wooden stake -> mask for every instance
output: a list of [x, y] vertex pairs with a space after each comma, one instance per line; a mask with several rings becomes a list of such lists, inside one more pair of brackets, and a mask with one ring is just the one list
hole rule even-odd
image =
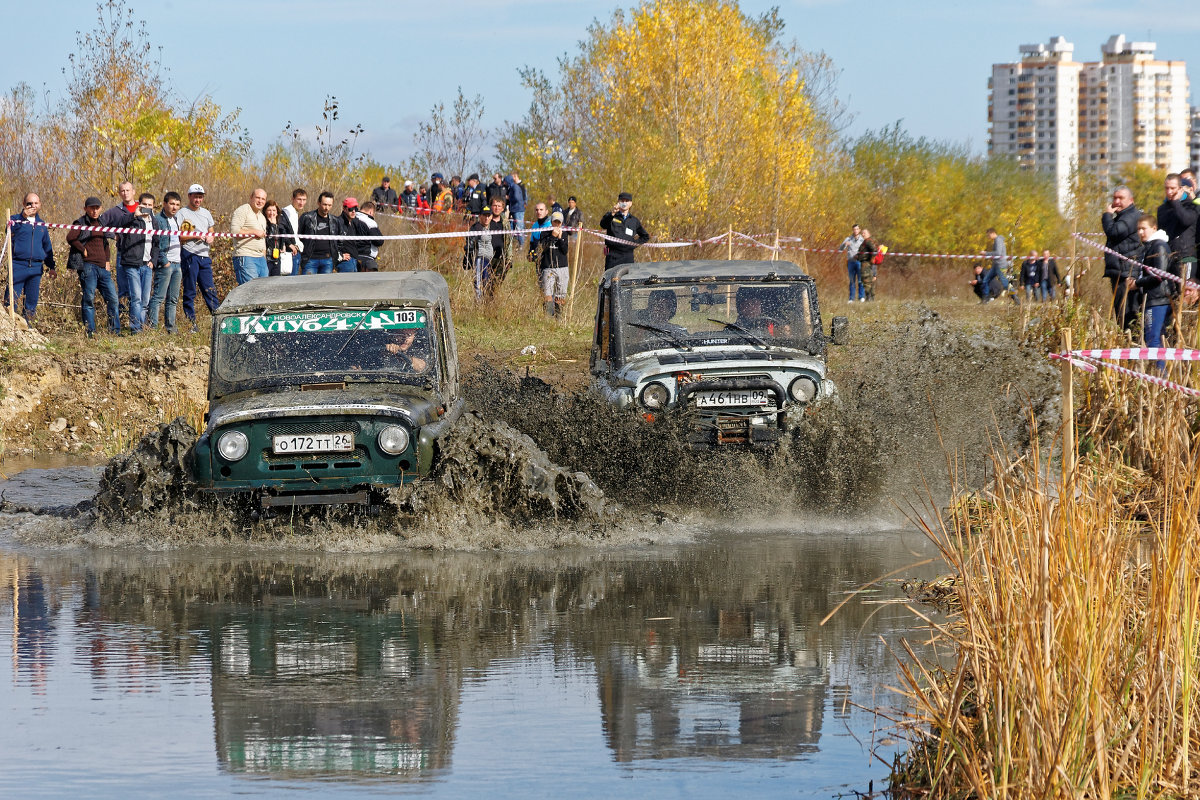
[[11, 208], [6, 208], [5, 215], [6, 226], [5, 235], [5, 242], [7, 254], [8, 275], [7, 282], [8, 311], [11, 317], [15, 319], [17, 315], [15, 311], [15, 293], [13, 267], [12, 238], [11, 227], [7, 222], [11, 217]]
[[[1069, 360], [1061, 360], [1062, 379], [1063, 443], [1062, 447], [1063, 491], [1070, 491], [1067, 486], [1069, 474], [1073, 471], [1076, 456], [1075, 447], [1075, 430], [1073, 414], [1073, 366]], [[1072, 349], [1072, 331], [1068, 328], [1062, 332], [1062, 340], [1064, 353], [1070, 353]]]
[[582, 231], [577, 231], [574, 237], [576, 241], [574, 257], [569, 276], [569, 289], [567, 309], [567, 321], [569, 325], [572, 320], [574, 302], [580, 270], [579, 271], [582, 246]]
[[728, 229], [727, 240], [727, 244], [728, 248], [727, 253], [727, 259], [732, 261], [733, 237], [733, 228], [731, 224]]
[[774, 261], [778, 260], [779, 254], [779, 245], [780, 237], [778, 227], [775, 231], [774, 242], [774, 246], [775, 248], [772, 252], [770, 260]]

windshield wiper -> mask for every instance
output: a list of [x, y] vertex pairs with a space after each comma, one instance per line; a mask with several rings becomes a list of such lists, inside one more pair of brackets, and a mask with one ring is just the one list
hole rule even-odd
[[336, 355], [340, 356], [356, 335], [369, 315], [379, 304], [378, 302], [373, 304], [362, 316], [358, 324], [354, 329], [341, 348], [337, 351]]
[[726, 328], [734, 330], [740, 333], [751, 341], [766, 349], [770, 349], [771, 346], [764, 340], [744, 327], [736, 323], [708, 317], [708, 321], [721, 324]]
[[627, 322], [628, 325], [657, 333], [667, 340], [688, 351], [692, 350], [692, 346], [683, 340], [670, 330], [657, 326], [635, 322]]

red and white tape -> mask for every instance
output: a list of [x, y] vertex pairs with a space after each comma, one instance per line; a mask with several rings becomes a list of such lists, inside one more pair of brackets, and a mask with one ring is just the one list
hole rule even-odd
[[209, 236], [223, 238], [254, 238], [252, 234], [235, 234], [211, 231], [205, 232], [147, 229], [128, 227], [100, 226], [89, 226], [73, 224], [54, 223], [24, 219], [14, 221], [10, 219], [7, 224], [11, 227], [23, 224], [38, 227], [106, 233], [161, 236], [166, 235], [180, 236], [185, 235], [191, 238], [208, 238]]
[[1072, 237], [1090, 246], [1130, 263], [1151, 274], [1161, 279], [1168, 280], [1182, 285], [1187, 288], [1200, 290], [1200, 284], [1180, 277], [1171, 273], [1147, 265], [1098, 243], [1090, 240], [1087, 236], [1096, 234], [1089, 234], [1071, 233]]
[[1185, 386], [1158, 376], [1133, 370], [1119, 365], [1108, 359], [1147, 361], [1151, 360], [1196, 361], [1200, 360], [1200, 351], [1174, 348], [1142, 348], [1138, 349], [1086, 350], [1048, 354], [1051, 359], [1068, 361], [1073, 365], [1089, 372], [1095, 372], [1097, 367], [1102, 367], [1158, 386], [1176, 391], [1191, 397], [1200, 397], [1200, 389]]
[[1106, 360], [1173, 361], [1200, 361], [1200, 350], [1180, 348], [1122, 348], [1120, 349], [1100, 349], [1078, 350], [1071, 351], [1070, 355], [1075, 357]]

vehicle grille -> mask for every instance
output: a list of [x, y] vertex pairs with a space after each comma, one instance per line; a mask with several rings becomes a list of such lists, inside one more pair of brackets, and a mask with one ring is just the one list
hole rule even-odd
[[279, 435], [291, 435], [315, 433], [346, 432], [357, 434], [362, 430], [358, 422], [351, 420], [329, 421], [306, 421], [302, 419], [293, 421], [279, 422], [268, 425], [266, 431], [268, 437], [273, 437]]

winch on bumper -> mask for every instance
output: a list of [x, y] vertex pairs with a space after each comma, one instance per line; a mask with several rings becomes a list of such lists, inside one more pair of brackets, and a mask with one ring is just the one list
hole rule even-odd
[[[772, 380], [735, 378], [723, 380], [702, 380], [684, 384], [678, 390], [678, 402], [688, 415], [690, 429], [688, 442], [695, 445], [754, 444], [776, 442], [787, 427], [785, 407], [786, 397], [784, 389]], [[694, 400], [699, 397], [711, 397], [714, 401], [700, 407]], [[759, 400], [764, 395], [769, 397], [771, 403], [764, 405], [746, 403]]]

